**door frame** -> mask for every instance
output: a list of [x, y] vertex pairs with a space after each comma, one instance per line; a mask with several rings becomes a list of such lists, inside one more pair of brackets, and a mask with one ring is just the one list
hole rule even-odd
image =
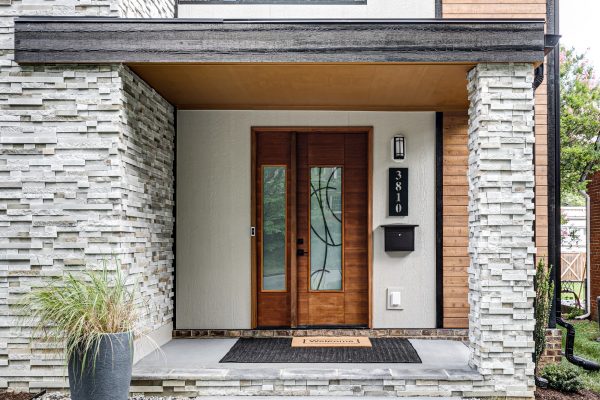
[[[367, 179], [367, 237], [368, 283], [368, 327], [372, 329], [372, 299], [373, 295], [372, 280], [373, 248], [373, 231], [372, 227], [373, 217], [373, 126], [328, 126], [324, 127], [318, 126], [276, 126], [272, 127], [252, 126], [251, 131], [251, 226], [256, 230], [256, 180], [257, 176], [256, 155], [256, 139], [257, 133], [270, 132], [286, 132], [292, 135], [291, 141], [294, 148], [297, 134], [314, 133], [362, 133], [367, 135], [367, 160], [368, 164]], [[295, 284], [290, 284], [291, 325], [294, 329], [297, 325], [297, 282], [296, 249], [296, 230], [297, 224], [296, 215], [291, 215], [289, 220], [291, 245], [290, 252], [290, 280]], [[257, 266], [257, 257], [258, 251], [256, 234], [251, 239], [251, 326], [254, 330], [257, 326], [258, 311], [257, 300], [258, 287]], [[291, 163], [289, 171], [291, 178], [291, 185], [290, 189], [293, 194], [289, 200], [295, 210], [296, 196], [296, 154], [294, 150], [291, 154]]]

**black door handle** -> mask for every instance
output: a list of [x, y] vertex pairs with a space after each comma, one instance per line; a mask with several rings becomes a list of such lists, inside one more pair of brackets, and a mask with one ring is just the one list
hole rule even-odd
[[297, 249], [297, 256], [304, 256], [306, 254], [305, 250], [301, 249]]

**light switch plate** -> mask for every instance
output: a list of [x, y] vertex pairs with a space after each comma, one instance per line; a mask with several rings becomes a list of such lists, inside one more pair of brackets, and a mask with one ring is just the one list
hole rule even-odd
[[386, 309], [391, 310], [403, 310], [402, 301], [402, 296], [403, 288], [397, 287], [390, 287], [392, 288], [387, 288], [386, 293]]

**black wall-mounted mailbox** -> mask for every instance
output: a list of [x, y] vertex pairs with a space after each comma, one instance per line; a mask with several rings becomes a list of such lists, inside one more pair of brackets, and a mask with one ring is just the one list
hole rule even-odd
[[402, 251], [414, 251], [415, 229], [419, 225], [399, 224], [381, 225], [384, 229], [385, 252]]

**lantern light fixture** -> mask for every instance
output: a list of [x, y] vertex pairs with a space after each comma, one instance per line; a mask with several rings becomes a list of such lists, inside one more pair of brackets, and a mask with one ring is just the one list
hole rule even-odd
[[392, 161], [399, 162], [404, 161], [406, 153], [406, 143], [404, 135], [395, 135], [392, 140]]

